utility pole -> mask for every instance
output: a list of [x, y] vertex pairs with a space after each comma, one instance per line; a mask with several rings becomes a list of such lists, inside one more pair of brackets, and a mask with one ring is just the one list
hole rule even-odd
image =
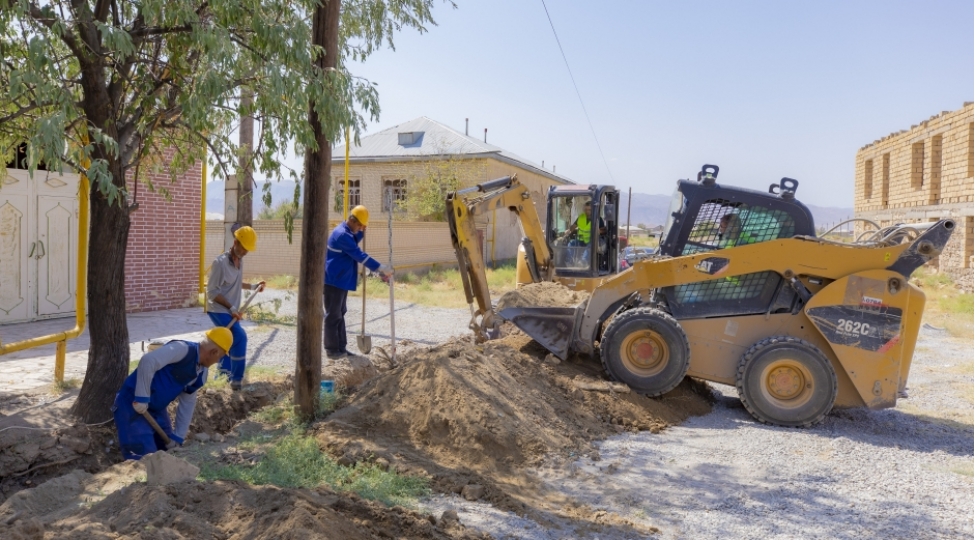
[[[309, 103], [309, 122], [314, 132], [317, 148], [306, 150], [304, 162], [305, 188], [298, 298], [298, 312], [302, 314], [297, 320], [297, 354], [294, 401], [299, 415], [305, 421], [313, 420], [319, 402], [322, 358], [324, 268], [329, 212], [328, 196], [332, 146], [326, 134], [323, 120], [316, 111], [315, 103]], [[315, 8], [312, 24], [312, 43], [326, 52], [315, 59], [315, 67], [324, 74], [337, 66], [340, 0], [327, 0]]]
[[241, 153], [239, 165], [240, 175], [240, 182], [237, 193], [237, 222], [243, 225], [253, 226], [253, 191], [254, 183], [251, 163], [253, 155], [254, 127], [254, 118], [249, 110], [253, 103], [254, 93], [249, 87], [243, 86], [241, 90], [240, 112], [241, 116], [239, 131], [239, 144], [241, 148]]

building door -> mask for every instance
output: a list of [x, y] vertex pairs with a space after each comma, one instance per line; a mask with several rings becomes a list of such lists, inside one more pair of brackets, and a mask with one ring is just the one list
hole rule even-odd
[[37, 319], [72, 315], [75, 309], [78, 223], [78, 175], [36, 171], [32, 177], [25, 170], [7, 169], [0, 191], [0, 324], [31, 321]]
[[36, 316], [41, 317], [73, 313], [75, 308], [76, 277], [73, 271], [77, 257], [77, 202], [74, 198], [41, 195], [37, 197], [37, 236], [33, 259], [36, 265], [37, 285], [37, 305]]
[[25, 186], [16, 186], [17, 182], [7, 182], [0, 190], [0, 323], [21, 320], [28, 320], [33, 314], [31, 310], [32, 304], [29, 299], [30, 281], [28, 264], [30, 247], [28, 225], [28, 198]]

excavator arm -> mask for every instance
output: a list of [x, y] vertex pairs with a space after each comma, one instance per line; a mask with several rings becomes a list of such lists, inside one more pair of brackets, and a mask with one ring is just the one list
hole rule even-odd
[[493, 180], [448, 194], [446, 198], [446, 211], [452, 242], [458, 261], [467, 301], [471, 309], [472, 318], [469, 326], [475, 333], [477, 341], [486, 341], [502, 321], [495, 316], [487, 283], [485, 262], [481, 250], [476, 224], [476, 218], [498, 209], [507, 208], [518, 216], [525, 234], [522, 240], [534, 281], [550, 278], [552, 272], [551, 253], [545, 239], [544, 230], [527, 188], [513, 175]]

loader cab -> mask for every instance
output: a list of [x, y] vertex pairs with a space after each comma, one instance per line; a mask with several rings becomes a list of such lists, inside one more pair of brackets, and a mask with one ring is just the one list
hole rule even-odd
[[[786, 177], [765, 192], [716, 184], [718, 166], [704, 165], [697, 181], [679, 180], [669, 209], [668, 219], [661, 236], [659, 254], [674, 257], [724, 249], [800, 235], [816, 236], [812, 214], [805, 205], [795, 199], [798, 181]], [[773, 271], [660, 289], [672, 313], [677, 319], [704, 317], [741, 315], [792, 310], [794, 300], [791, 288], [783, 287], [782, 277]]]
[[590, 278], [614, 274], [619, 271], [619, 251], [618, 228], [619, 192], [614, 187], [593, 185], [587, 186], [551, 186], [548, 196], [548, 207], [546, 229], [546, 239], [552, 253], [555, 274], [560, 277]]

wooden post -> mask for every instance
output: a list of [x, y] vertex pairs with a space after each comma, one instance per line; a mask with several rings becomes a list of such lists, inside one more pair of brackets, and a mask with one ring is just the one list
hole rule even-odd
[[[320, 394], [323, 330], [323, 300], [325, 251], [328, 234], [330, 168], [332, 153], [322, 119], [316, 111], [314, 103], [309, 103], [309, 121], [315, 134], [317, 149], [309, 149], [305, 155], [305, 190], [298, 300], [298, 312], [302, 314], [297, 320], [297, 354], [294, 401], [299, 415], [305, 422], [314, 419]], [[315, 60], [316, 66], [321, 72], [326, 73], [337, 66], [338, 54], [338, 35], [341, 0], [330, 0], [314, 9], [311, 41], [326, 52]]]

